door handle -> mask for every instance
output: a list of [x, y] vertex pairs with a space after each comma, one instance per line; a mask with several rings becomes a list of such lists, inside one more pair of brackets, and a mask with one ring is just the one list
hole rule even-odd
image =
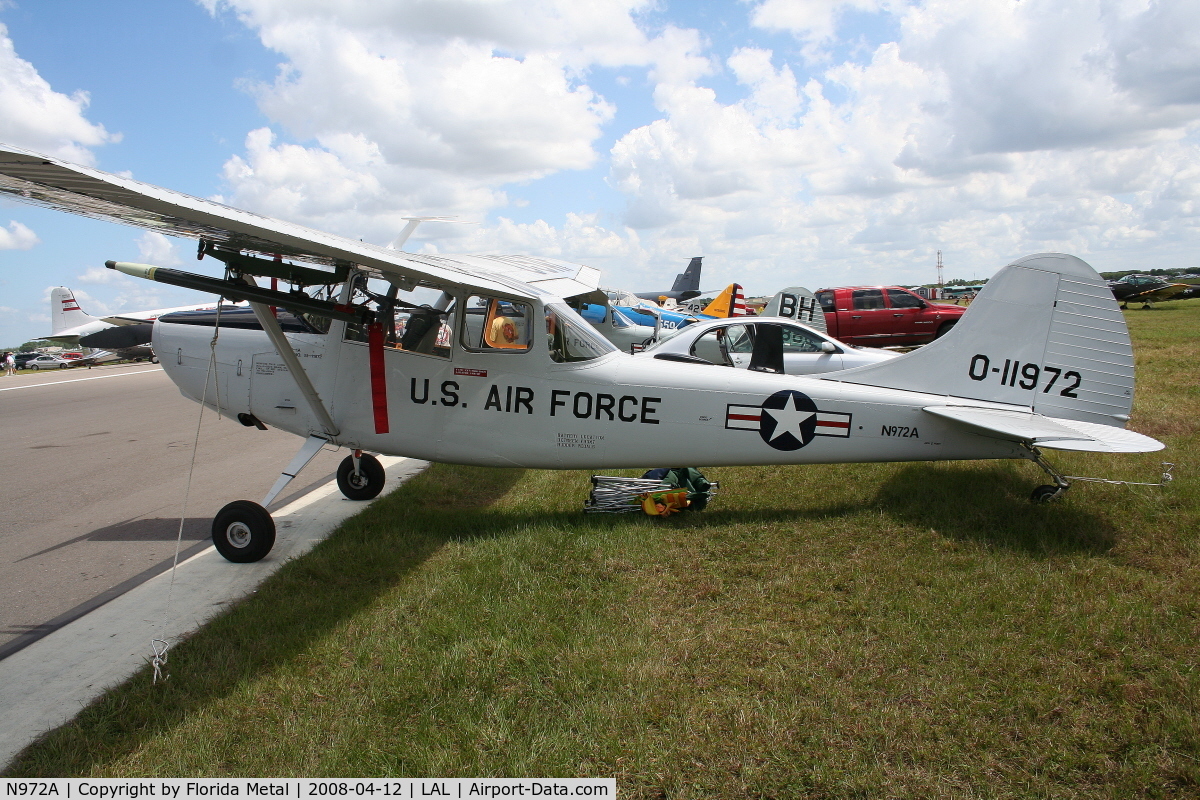
[[854, 319], [860, 319], [861, 317], [861, 315], [851, 315], [851, 318]]
[[894, 313], [893, 316], [898, 318], [903, 316], [903, 314], [901, 313]]

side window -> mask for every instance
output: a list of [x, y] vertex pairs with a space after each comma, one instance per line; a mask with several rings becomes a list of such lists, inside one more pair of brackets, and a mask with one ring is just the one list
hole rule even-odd
[[635, 324], [626, 316], [616, 308], [612, 308], [610, 311], [611, 315], [611, 323], [614, 328], [619, 329], [623, 329], [633, 327]]
[[783, 352], [788, 353], [822, 353], [821, 345], [826, 341], [814, 333], [804, 329], [781, 325], [783, 333]]
[[852, 291], [852, 308], [855, 310], [872, 310], [883, 309], [885, 306], [883, 297], [883, 293], [881, 289], [859, 289]]
[[545, 311], [545, 320], [548, 350], [552, 360], [559, 363], [589, 361], [617, 349], [564, 304], [547, 304]]
[[706, 332], [695, 340], [691, 348], [691, 355], [705, 360], [716, 365], [730, 366], [733, 362], [728, 358], [726, 328], [720, 327]]
[[826, 290], [817, 293], [816, 296], [820, 304], [823, 311], [828, 312], [833, 312], [836, 310], [834, 293], [832, 290]]
[[892, 308], [920, 308], [924, 307], [924, 303], [918, 297], [906, 291], [898, 289], [887, 289], [888, 298]]
[[[354, 280], [351, 297], [351, 303], [365, 305], [376, 312], [376, 319], [382, 327], [384, 347], [446, 358], [450, 358], [452, 333], [457, 310], [454, 299], [435, 286], [418, 284], [403, 292], [399, 286], [381, 278], [372, 278], [360, 273]], [[369, 326], [350, 322], [346, 327], [344, 337], [346, 341], [369, 342]]]
[[527, 303], [504, 299], [480, 296], [471, 296], [464, 307], [462, 343], [469, 350], [485, 352], [505, 351], [510, 352], [524, 352], [530, 350], [532, 309]]

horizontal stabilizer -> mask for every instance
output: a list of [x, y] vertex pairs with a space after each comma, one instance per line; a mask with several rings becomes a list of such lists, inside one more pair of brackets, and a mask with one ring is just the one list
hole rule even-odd
[[1031, 412], [956, 406], [924, 407], [925, 412], [969, 428], [975, 433], [989, 437], [1021, 442], [1043, 448], [1074, 451], [1120, 453], [1152, 452], [1163, 449], [1164, 445], [1153, 438], [1134, 432], [1106, 425], [1049, 417]]

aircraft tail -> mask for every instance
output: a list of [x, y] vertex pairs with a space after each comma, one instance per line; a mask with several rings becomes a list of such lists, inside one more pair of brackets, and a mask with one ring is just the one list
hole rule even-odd
[[748, 311], [744, 299], [742, 287], [734, 282], [727, 287], [703, 310], [703, 314], [715, 317], [730, 317], [747, 315]]
[[835, 374], [831, 380], [1030, 407], [1035, 414], [1124, 428], [1132, 407], [1134, 380], [1133, 355], [1125, 320], [1105, 281], [1085, 262], [1074, 256], [1050, 253], [1026, 256], [1001, 269], [985, 286], [956, 326], [941, 338], [900, 358]]
[[52, 323], [52, 335], [57, 335], [66, 330], [99, 320], [82, 311], [71, 290], [65, 287], [56, 287], [51, 290], [50, 304]]
[[762, 312], [764, 316], [777, 316], [789, 318], [822, 332], [828, 332], [824, 313], [814, 294], [805, 287], [789, 287], [778, 292], [767, 304]]
[[699, 292], [701, 270], [702, 266], [701, 262], [703, 257], [693, 257], [684, 272], [677, 276], [671, 288], [672, 293], [677, 292], [692, 291]]

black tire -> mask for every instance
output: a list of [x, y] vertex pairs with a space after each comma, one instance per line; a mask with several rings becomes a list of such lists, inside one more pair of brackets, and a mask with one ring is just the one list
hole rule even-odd
[[212, 536], [214, 546], [223, 557], [234, 563], [251, 563], [260, 560], [268, 554], [275, 543], [276, 533], [274, 521], [265, 508], [251, 501], [239, 500], [230, 503], [223, 507], [213, 519]]
[[1055, 500], [1065, 493], [1066, 488], [1053, 485], [1042, 485], [1035, 488], [1030, 497], [1030, 501], [1034, 503], [1047, 503]]
[[953, 321], [942, 324], [937, 331], [934, 338], [937, 339], [942, 337], [952, 330], [957, 323], [957, 321]]
[[39, 366], [35, 364], [31, 364], [25, 368], [30, 369], [35, 371], [39, 371]]
[[368, 454], [363, 454], [360, 458], [360, 474], [354, 475], [353, 456], [347, 456], [341, 463], [337, 471], [337, 483], [344, 496], [352, 500], [370, 500], [380, 495], [386, 479], [385, 469], [376, 458]]

